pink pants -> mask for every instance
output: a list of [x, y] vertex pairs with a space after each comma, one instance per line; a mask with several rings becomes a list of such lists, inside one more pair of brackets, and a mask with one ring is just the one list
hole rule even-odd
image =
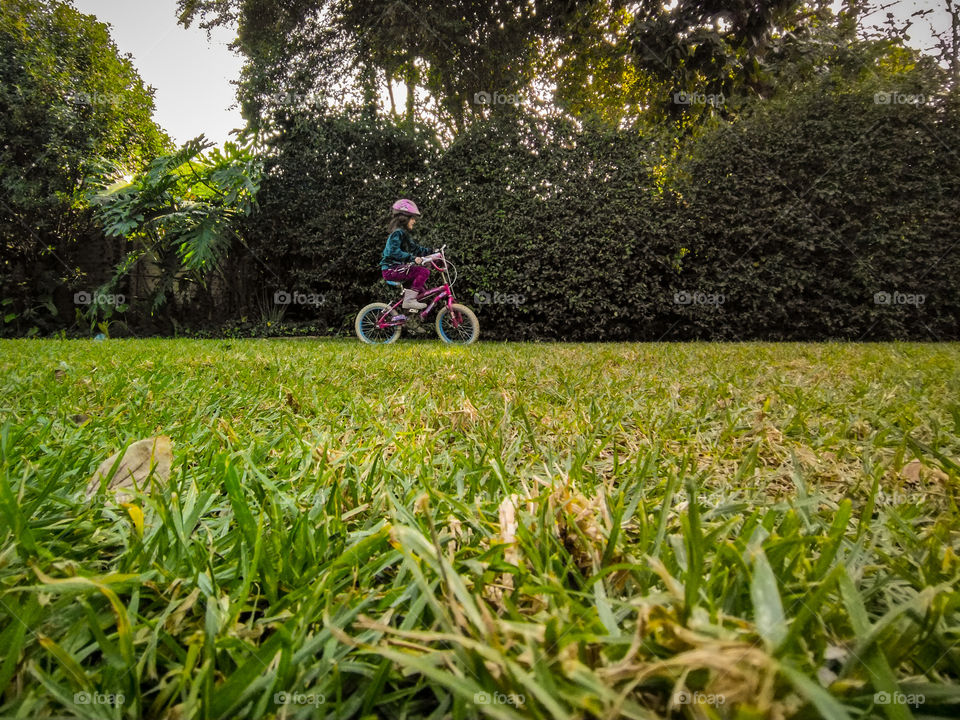
[[399, 265], [392, 268], [382, 270], [382, 275], [385, 280], [396, 281], [406, 284], [407, 282], [411, 282], [411, 288], [419, 294], [423, 292], [425, 288], [425, 284], [430, 274], [430, 268], [413, 264]]

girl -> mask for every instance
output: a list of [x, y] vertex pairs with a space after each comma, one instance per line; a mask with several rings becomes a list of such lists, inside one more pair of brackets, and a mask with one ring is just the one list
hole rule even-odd
[[403, 283], [410, 282], [412, 287], [404, 289], [403, 309], [423, 310], [427, 305], [416, 300], [425, 288], [425, 284], [430, 274], [430, 268], [425, 266], [425, 256], [430, 255], [430, 250], [417, 244], [412, 240], [410, 232], [420, 215], [418, 208], [410, 199], [400, 199], [392, 205], [393, 216], [388, 227], [389, 235], [382, 255], [380, 267], [384, 279]]

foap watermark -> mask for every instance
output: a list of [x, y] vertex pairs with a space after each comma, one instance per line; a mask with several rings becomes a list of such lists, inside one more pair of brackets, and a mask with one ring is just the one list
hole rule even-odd
[[510, 705], [514, 707], [519, 707], [525, 703], [525, 696], [522, 694], [494, 692], [477, 692], [474, 696], [474, 705]]
[[908, 305], [919, 306], [924, 304], [926, 299], [924, 294], [914, 293], [903, 293], [899, 291], [887, 292], [889, 291], [881, 291], [874, 294], [874, 303], [878, 305], [897, 306]]
[[725, 300], [725, 296], [721, 293], [705, 293], [698, 291], [691, 292], [684, 290], [674, 293], [673, 301], [675, 305], [699, 305], [718, 306], [724, 304]]
[[86, 499], [88, 503], [91, 507], [107, 506], [113, 504], [118, 504], [129, 501], [134, 499], [133, 490], [131, 487], [129, 493], [119, 489], [117, 491], [100, 493], [95, 494]]
[[273, 698], [276, 705], [311, 705], [318, 707], [324, 704], [326, 700], [324, 694], [320, 693], [298, 693], [282, 691], [274, 694]]
[[301, 93], [292, 92], [280, 93], [270, 96], [270, 100], [274, 104], [283, 107], [299, 107], [316, 105], [322, 102], [325, 97], [319, 92]]
[[713, 107], [722, 106], [725, 102], [724, 94], [720, 93], [712, 94], [700, 92], [679, 91], [673, 93], [673, 103], [679, 105], [684, 105], [688, 106], [695, 105], [709, 105]]
[[921, 105], [927, 103], [927, 97], [921, 94], [912, 94], [893, 91], [887, 91], [883, 92], [878, 92], [874, 93], [874, 104], [878, 104], [888, 105], [892, 104], [897, 105]]
[[121, 693], [115, 694], [83, 691], [75, 693], [73, 697], [74, 704], [79, 705], [99, 705], [120, 706], [125, 703], [125, 696]]
[[879, 505], [916, 505], [922, 502], [926, 499], [926, 494], [919, 492], [906, 492], [899, 490], [894, 490], [888, 491], [878, 490], [875, 496], [875, 502]]
[[476, 305], [499, 304], [504, 304], [517, 306], [525, 303], [525, 296], [521, 294], [513, 294], [496, 292], [492, 293], [485, 291], [474, 292], [474, 301]]
[[318, 306], [324, 304], [325, 300], [325, 296], [321, 293], [307, 293], [295, 291], [290, 292], [283, 290], [277, 290], [274, 294], [274, 303], [277, 305], [309, 305]]
[[925, 696], [922, 694], [905, 694], [899, 691], [894, 693], [884, 692], [877, 692], [874, 696], [874, 703], [877, 705], [905, 705], [917, 707], [925, 703]]
[[516, 94], [506, 94], [497, 92], [479, 91], [474, 94], [473, 104], [488, 105], [502, 105], [506, 104], [517, 105], [521, 104], [520, 96]]
[[126, 300], [125, 295], [121, 294], [110, 294], [95, 292], [81, 291], [74, 294], [74, 304], [77, 305], [117, 306], [125, 304]]
[[[694, 496], [694, 500], [698, 506], [709, 507], [716, 507], [730, 500], [729, 497], [720, 493], [700, 493]], [[689, 505], [689, 498], [684, 498], [678, 502], [678, 510], [685, 510]]]
[[122, 102], [123, 98], [120, 94], [95, 92], [72, 91], [65, 94], [65, 100], [73, 104], [85, 106], [102, 105], [116, 105]]
[[702, 705], [719, 706], [725, 704], [725, 695], [714, 693], [706, 693], [699, 691], [694, 691], [684, 690], [676, 693], [671, 698], [674, 705]]

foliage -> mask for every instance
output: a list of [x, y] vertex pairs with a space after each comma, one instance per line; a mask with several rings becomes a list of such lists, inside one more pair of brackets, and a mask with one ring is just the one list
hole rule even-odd
[[[264, 152], [264, 177], [258, 200], [261, 210], [241, 228], [251, 254], [258, 260], [255, 267], [263, 294], [272, 300], [277, 292], [322, 295], [322, 306], [290, 304], [286, 320], [315, 319], [322, 328], [338, 327], [362, 305], [379, 277], [379, 260], [386, 234], [390, 203], [400, 197], [414, 195], [436, 157], [438, 148], [430, 133], [423, 128], [399, 126], [381, 117], [372, 117], [353, 107], [340, 114], [320, 113], [319, 108], [311, 112], [286, 112], [276, 120], [277, 133], [267, 137]], [[251, 307], [244, 313], [250, 315], [258, 310]]]
[[77, 206], [73, 196], [100, 156], [138, 168], [169, 146], [169, 140], [152, 121], [153, 91], [144, 86], [129, 58], [121, 56], [109, 36], [107, 26], [79, 13], [68, 4], [45, 0], [9, 0], [0, 6], [0, 182], [0, 238], [5, 252], [0, 278], [3, 296], [13, 301], [11, 312], [19, 317], [5, 327], [23, 334], [33, 325], [48, 330], [61, 322], [35, 310], [40, 306], [63, 313], [75, 288], [85, 288], [80, 259], [84, 246], [103, 238], [89, 212]]
[[385, 233], [377, 221], [392, 198], [411, 195], [426, 212], [415, 233], [425, 245], [447, 244], [461, 274], [456, 293], [478, 311], [487, 339], [834, 338], [956, 338], [960, 313], [950, 277], [957, 271], [949, 225], [959, 210], [957, 157], [948, 151], [957, 134], [957, 105], [935, 94], [940, 78], [930, 67], [905, 65], [909, 56], [887, 52], [869, 74], [850, 60], [827, 72], [792, 78], [773, 99], [747, 107], [737, 121], [713, 123], [677, 146], [667, 129], [657, 134], [644, 126], [620, 129], [516, 112], [475, 124], [439, 153], [428, 137], [361, 117], [302, 115], [274, 139], [264, 212], [244, 231], [256, 253], [270, 257], [268, 288], [333, 293], [323, 306], [295, 308], [291, 317], [316, 320], [319, 329], [347, 330], [355, 310], [380, 293], [377, 264]]
[[[279, 105], [303, 110], [316, 99], [328, 111], [351, 101], [377, 107], [381, 92], [388, 92], [392, 109], [407, 122], [429, 123], [438, 134], [456, 135], [473, 122], [503, 109], [501, 102], [477, 103], [477, 93], [523, 96], [525, 102], [532, 102], [538, 73], [544, 69], [542, 59], [579, 61], [580, 53], [596, 57], [605, 27], [622, 22], [625, 3], [620, 0], [593, 0], [582, 4], [556, 0], [486, 2], [482, 0], [394, 2], [384, 4], [375, 0], [301, 0], [280, 4], [266, 0], [179, 0], [180, 18], [186, 24], [199, 20], [204, 27], [238, 24], [236, 47], [248, 58], [239, 94], [245, 116], [254, 128], [269, 120]], [[397, 110], [392, 92], [395, 85], [406, 89], [406, 106]]]
[[673, 270], [669, 262], [680, 244], [665, 232], [666, 218], [671, 215], [672, 199], [656, 194], [651, 162], [662, 138], [632, 129], [616, 131], [603, 123], [579, 128], [564, 118], [541, 120], [526, 114], [479, 124], [458, 138], [434, 167], [430, 184], [421, 192], [429, 199], [427, 221], [432, 245], [450, 242], [460, 266], [465, 301], [478, 309], [485, 337], [520, 339], [617, 340], [658, 333], [656, 307], [648, 300], [661, 296]]
[[[960, 574], [957, 503], [960, 416], [956, 345], [488, 344], [465, 350], [426, 344], [369, 349], [352, 342], [158, 340], [96, 343], [33, 340], [0, 345], [0, 402], [9, 409], [0, 428], [0, 645], [0, 713], [8, 716], [197, 718], [526, 717], [538, 718], [702, 716], [740, 718], [956, 717], [960, 699]], [[174, 440], [171, 480], [149, 483], [124, 507], [101, 495], [85, 501], [86, 482], [106, 457], [159, 430]]]
[[[745, 0], [728, 0], [724, 2], [703, 2], [699, 0], [682, 0], [668, 5], [655, 0], [639, 3], [627, 34], [633, 55], [639, 67], [661, 82], [668, 83], [671, 93], [697, 92], [709, 96], [768, 95], [772, 85], [769, 68], [765, 67], [765, 56], [778, 39], [805, 28], [812, 20], [829, 12], [827, 3], [790, 0], [758, 3]], [[688, 107], [671, 99], [662, 104], [674, 115], [682, 113]]]
[[228, 141], [221, 150], [201, 136], [188, 142], [174, 154], [158, 157], [142, 172], [130, 179], [104, 180], [88, 194], [108, 235], [127, 238], [132, 246], [108, 285], [113, 288], [139, 263], [149, 262], [160, 271], [159, 280], [152, 289], [149, 304], [151, 313], [164, 305], [176, 287], [181, 293], [185, 284], [191, 282], [203, 283], [217, 269], [235, 240], [239, 220], [253, 212], [261, 179], [262, 163], [250, 138], [244, 146]]
[[830, 75], [781, 99], [760, 105], [736, 123], [721, 126], [687, 145], [680, 165], [684, 176], [673, 187], [683, 199], [684, 213], [673, 218], [672, 233], [689, 239], [677, 285], [679, 292], [724, 296], [723, 305], [676, 307], [674, 337], [801, 339], [819, 338], [910, 337], [932, 340], [957, 338], [960, 331], [960, 301], [952, 288], [960, 263], [949, 228], [960, 211], [960, 159], [952, 152], [960, 133], [956, 104], [930, 94], [929, 78], [920, 72], [873, 77], [853, 86]]
[[559, 114], [618, 127], [633, 125], [643, 120], [654, 125], [654, 110], [669, 96], [670, 86], [642, 67], [630, 50], [630, 31], [633, 25], [633, 16], [624, 3], [582, 3], [575, 21], [571, 24], [573, 31], [542, 47], [536, 70], [537, 74], [534, 89], [554, 87], [553, 96], [546, 109], [546, 114]]

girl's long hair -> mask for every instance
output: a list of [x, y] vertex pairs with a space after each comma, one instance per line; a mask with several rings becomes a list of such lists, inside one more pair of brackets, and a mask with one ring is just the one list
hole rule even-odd
[[396, 230], [402, 228], [404, 231], [408, 230], [408, 220], [412, 216], [401, 213], [395, 213], [392, 217], [388, 225], [388, 233], [392, 233]]

